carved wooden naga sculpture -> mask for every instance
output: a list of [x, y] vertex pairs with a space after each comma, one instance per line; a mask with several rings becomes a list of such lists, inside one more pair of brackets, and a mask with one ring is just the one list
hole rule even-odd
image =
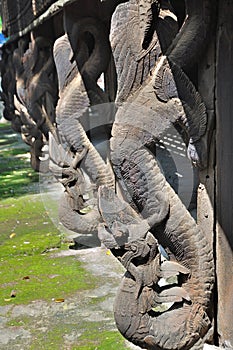
[[[60, 179], [65, 188], [65, 197], [61, 204], [60, 217], [64, 225], [77, 232], [90, 233], [97, 231], [100, 239], [120, 261], [127, 270], [117, 294], [114, 312], [117, 326], [122, 334], [129, 340], [143, 348], [152, 349], [188, 349], [193, 346], [200, 349], [211, 324], [210, 300], [214, 279], [212, 249], [208, 240], [165, 179], [157, 163], [155, 155], [156, 143], [171, 125], [181, 129], [188, 148], [188, 155], [195, 165], [204, 167], [206, 158], [204, 137], [207, 120], [205, 107], [193, 84], [183, 70], [197, 60], [197, 55], [203, 46], [209, 29], [210, 1], [186, 0], [187, 17], [180, 31], [173, 41], [173, 28], [170, 23], [173, 15], [168, 1], [142, 0], [131, 0], [118, 6], [112, 18], [110, 40], [116, 67], [118, 87], [116, 99], [117, 111], [112, 130], [111, 147], [111, 163], [121, 190], [115, 190], [115, 180], [111, 168], [103, 159], [94, 147], [85, 130], [85, 118], [89, 118], [89, 105], [108, 102], [108, 95], [98, 87], [97, 80], [102, 72], [106, 72], [110, 54], [109, 43], [102, 20], [87, 17], [78, 19], [68, 34], [55, 41], [54, 56], [59, 81], [60, 99], [56, 109], [58, 129], [61, 137], [60, 145], [50, 136], [51, 169]], [[162, 47], [167, 53], [163, 54], [159, 42], [164, 30], [167, 34], [165, 44], [161, 41]], [[84, 169], [89, 178], [90, 184], [85, 183]], [[92, 201], [86, 199], [92, 190], [94, 197]], [[90, 208], [86, 215], [81, 211]], [[165, 310], [160, 306], [169, 303]], [[98, 188], [98, 209], [96, 194]]]
[[27, 37], [23, 38], [18, 41], [18, 47], [13, 54], [13, 61], [15, 69], [16, 89], [14, 96], [14, 103], [16, 111], [16, 116], [18, 116], [22, 137], [25, 143], [30, 144], [31, 160], [31, 164], [34, 169], [38, 171], [43, 171], [41, 164], [43, 154], [42, 149], [45, 144], [47, 144], [49, 131], [56, 135], [55, 122], [54, 106], [57, 98], [56, 93], [56, 80], [53, 59], [51, 55], [51, 50], [52, 46], [50, 41], [44, 37], [40, 36], [34, 37], [32, 35], [30, 43]]
[[[110, 166], [104, 160], [93, 145], [86, 133], [91, 117], [90, 106], [109, 102], [107, 94], [96, 84], [101, 73], [106, 71], [109, 63], [110, 53], [110, 46], [106, 29], [100, 20], [89, 17], [78, 19], [73, 26], [69, 38], [67, 34], [59, 38], [54, 44], [54, 58], [58, 74], [59, 86], [59, 101], [56, 110], [58, 129], [61, 139], [61, 144], [57, 144], [51, 134], [50, 141], [50, 153], [51, 157], [50, 170], [59, 178], [65, 189], [64, 199], [61, 203], [59, 211], [59, 217], [64, 226], [73, 231], [84, 234], [97, 233], [98, 225], [101, 219], [97, 206], [97, 190], [99, 186], [106, 185], [110, 188], [114, 188], [115, 184], [114, 175]], [[107, 113], [106, 108], [102, 105], [100, 113]], [[89, 184], [86, 180], [88, 175]]]
[[[214, 271], [212, 249], [210, 243], [182, 203], [178, 196], [166, 181], [151, 150], [156, 147], [156, 143], [171, 125], [179, 125], [185, 132], [189, 156], [194, 164], [201, 167], [205, 166], [206, 151], [203, 147], [207, 120], [205, 107], [197, 91], [183, 70], [196, 61], [208, 35], [211, 11], [211, 1], [186, 0], [187, 17], [182, 28], [168, 49], [166, 54], [162, 54], [155, 29], [158, 17], [160, 2], [154, 1], [133, 0], [118, 6], [113, 16], [110, 38], [118, 76], [118, 91], [116, 101], [118, 108], [112, 130], [111, 149], [111, 162], [123, 194], [123, 200], [109, 186], [99, 186], [99, 208], [105, 223], [99, 225], [99, 236], [101, 240], [121, 262], [127, 271], [123, 279], [116, 298], [114, 313], [117, 326], [120, 331], [128, 340], [146, 349], [188, 349], [192, 347], [201, 350], [206, 335], [211, 326], [210, 300], [214, 281]], [[171, 302], [164, 312], [159, 305]], [[172, 282], [161, 283], [173, 276]]]

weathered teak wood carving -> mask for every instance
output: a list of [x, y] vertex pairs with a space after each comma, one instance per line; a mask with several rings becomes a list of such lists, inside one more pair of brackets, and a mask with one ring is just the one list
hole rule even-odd
[[[107, 96], [98, 86], [96, 81], [101, 73], [106, 70], [110, 53], [110, 46], [100, 55], [100, 44], [105, 50], [107, 40], [101, 34], [101, 23], [91, 18], [86, 18], [83, 20], [78, 21], [73, 29], [72, 38], [80, 41], [77, 53], [81, 74], [79, 72], [75, 58], [72, 58], [72, 49], [67, 34], [58, 39], [55, 43], [54, 50], [54, 56], [58, 74], [60, 95], [60, 99], [56, 109], [58, 129], [62, 138], [68, 146], [66, 158], [65, 151], [61, 144], [58, 146], [51, 137], [50, 148], [51, 159], [55, 161], [51, 165], [51, 170], [63, 176], [61, 180], [66, 189], [65, 198], [61, 205], [60, 212], [60, 218], [63, 224], [68, 228], [74, 231], [82, 233], [96, 233], [100, 219], [96, 199], [96, 191], [93, 186], [97, 188], [101, 185], [106, 185], [113, 189], [115, 181], [112, 170], [108, 164], [106, 164], [87, 136], [83, 125], [79, 118], [85, 115], [88, 119], [88, 109], [91, 104], [102, 103], [107, 102]], [[95, 42], [95, 47], [90, 56], [85, 38], [82, 39], [83, 33], [92, 33], [99, 36]], [[90, 184], [86, 184], [82, 171], [79, 167], [80, 163], [89, 177], [91, 182]], [[91, 191], [92, 186], [94, 194], [93, 199], [88, 198]], [[86, 207], [90, 211], [84, 216], [82, 212]], [[54, 155], [58, 153], [57, 159], [54, 159]], [[59, 164], [63, 169], [56, 168]], [[106, 108], [100, 110], [106, 113]], [[96, 43], [101, 39], [102, 43]], [[97, 61], [101, 58], [101, 62]], [[88, 200], [84, 200], [85, 196]], [[54, 148], [57, 148], [57, 153]]]
[[[161, 0], [97, 1], [93, 2], [80, 0], [65, 8], [63, 15], [64, 29], [57, 30], [52, 57], [52, 43], [40, 34], [21, 37], [16, 48], [14, 43], [8, 45], [2, 59], [9, 60], [11, 69], [7, 71], [3, 68], [3, 97], [9, 118], [31, 148], [33, 167], [38, 170], [43, 146], [49, 142], [50, 169], [64, 186], [64, 196], [60, 208], [60, 219], [64, 225], [75, 232], [86, 233], [96, 233], [103, 244], [110, 249], [126, 270], [116, 298], [114, 313], [118, 330], [129, 340], [145, 349], [201, 349], [210, 332], [212, 324], [211, 297], [214, 281], [213, 251], [210, 243], [163, 175], [156, 158], [156, 149], [159, 141], [169, 128], [174, 127], [180, 132], [186, 144], [190, 161], [197, 167], [204, 168], [207, 164], [207, 145], [206, 138], [207, 116], [205, 106], [188, 73], [191, 66], [195, 64], [206, 43], [209, 34], [212, 6], [210, 0], [185, 0], [187, 15], [180, 30], [170, 1]], [[110, 139], [110, 159], [104, 157], [95, 146], [95, 138], [98, 133], [105, 139]], [[104, 74], [105, 89], [100, 88], [97, 82], [101, 74]], [[114, 120], [110, 134], [109, 126], [114, 111]], [[15, 77], [16, 83], [10, 86], [10, 77]], [[91, 124], [100, 127], [92, 131]], [[111, 106], [114, 99], [115, 109]], [[59, 89], [57, 97], [57, 80]]]
[[[196, 166], [205, 166], [206, 155], [203, 141], [206, 125], [206, 116], [205, 107], [198, 93], [182, 69], [189, 62], [191, 54], [182, 56], [180, 51], [187, 46], [195, 59], [196, 49], [193, 45], [193, 38], [189, 37], [189, 26], [198, 32], [196, 18], [190, 9], [188, 21], [184, 25], [178, 39], [168, 48], [167, 55], [163, 56], [160, 49], [156, 31], [150, 39], [150, 46], [142, 47], [148, 35], [148, 22], [140, 20], [140, 10], [145, 6], [143, 14], [147, 13], [145, 3], [141, 4], [135, 0], [118, 7], [113, 17], [113, 52], [118, 73], [119, 89], [116, 101], [119, 106], [112, 129], [111, 150], [111, 159], [114, 171], [123, 189], [124, 194], [130, 203], [130, 207], [105, 186], [99, 189], [99, 206], [107, 228], [102, 224], [98, 235], [126, 268], [127, 272], [120, 287], [115, 304], [115, 317], [118, 328], [125, 337], [136, 344], [149, 349], [187, 349], [196, 343], [201, 347], [201, 340], [211, 326], [208, 310], [214, 278], [214, 271], [212, 249], [208, 241], [180, 200], [165, 180], [151, 151], [156, 143], [169, 127], [169, 123], [181, 125], [185, 132], [189, 157]], [[160, 287], [159, 279], [169, 277], [178, 275], [177, 282]], [[173, 302], [169, 310], [163, 311], [156, 309], [162, 302]], [[159, 243], [166, 249], [168, 261], [162, 263]], [[147, 67], [155, 57], [155, 67]], [[205, 37], [199, 37], [201, 45]], [[134, 30], [129, 29], [130, 24]], [[125, 45], [128, 38], [129, 44]]]
[[[24, 141], [30, 146], [31, 158], [31, 165], [36, 170], [43, 170], [40, 166], [40, 158], [44, 158], [42, 149], [48, 142], [48, 135], [49, 131], [56, 135], [55, 124], [55, 116], [54, 109], [57, 99], [56, 77], [55, 68], [52, 56], [52, 42], [41, 36], [34, 37], [33, 34], [31, 40], [27, 37], [20, 39], [10, 58], [10, 70], [7, 69], [3, 76], [3, 89], [2, 98], [5, 104], [5, 117], [11, 121], [14, 129], [21, 133]], [[4, 55], [2, 65], [7, 68], [9, 57]]]

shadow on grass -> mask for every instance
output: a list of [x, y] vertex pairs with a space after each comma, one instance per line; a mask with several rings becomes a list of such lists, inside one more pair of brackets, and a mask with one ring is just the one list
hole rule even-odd
[[[80, 289], [90, 289], [94, 279], [81, 267], [79, 262], [70, 257], [62, 259], [50, 259], [50, 252], [54, 250], [67, 249], [67, 245], [63, 241], [63, 235], [54, 225], [45, 209], [39, 190], [38, 181], [40, 176], [30, 167], [30, 156], [28, 148], [21, 139], [20, 135], [15, 134], [9, 125], [1, 125], [0, 130], [0, 252], [0, 275], [1, 279], [0, 286], [0, 306], [9, 303], [16, 305], [30, 302], [36, 299], [50, 300], [54, 294], [62, 295], [71, 293]], [[13, 299], [9, 298], [12, 289], [16, 289], [18, 295]], [[77, 280], [75, 272], [79, 271]], [[48, 276], [56, 276], [51, 278]]]
[[21, 136], [13, 132], [9, 124], [0, 124], [0, 193], [0, 198], [5, 199], [11, 197], [18, 197], [27, 193], [38, 193], [38, 185], [39, 175], [31, 167], [30, 162], [30, 158], [29, 147], [22, 142]]

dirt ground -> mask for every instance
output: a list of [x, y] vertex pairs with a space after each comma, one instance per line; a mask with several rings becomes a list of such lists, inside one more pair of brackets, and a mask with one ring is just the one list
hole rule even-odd
[[[76, 349], [101, 349], [101, 347], [95, 346], [95, 341], [105, 332], [115, 332], [116, 328], [113, 317], [113, 304], [116, 293], [123, 271], [122, 267], [111, 255], [107, 254], [107, 250], [99, 247], [86, 249], [62, 251], [58, 253], [54, 252], [54, 257], [72, 255], [77, 259], [82, 262], [84, 267], [94, 275], [98, 277], [99, 282], [96, 289], [89, 291], [79, 291], [76, 295], [69, 298], [60, 303], [40, 301], [36, 301], [26, 305], [12, 305], [0, 306], [0, 349], [8, 350], [45, 349], [63, 350]], [[124, 341], [125, 349], [140, 349], [125, 341]], [[112, 344], [109, 349], [117, 349], [120, 347], [116, 344]]]
[[[59, 223], [57, 212], [57, 206], [59, 202], [58, 191], [54, 184], [51, 189], [50, 177], [39, 176], [30, 168], [28, 149], [23, 143], [19, 135], [13, 132], [9, 124], [0, 126], [0, 258], [0, 286], [2, 293], [0, 303], [0, 350], [113, 350], [138, 349], [124, 339], [116, 328], [113, 315], [113, 304], [124, 270], [121, 265], [106, 248], [101, 248], [97, 238], [83, 236], [78, 238], [80, 249], [69, 249], [67, 244], [59, 243], [63, 239], [71, 240], [77, 235], [66, 230]], [[81, 270], [84, 274], [85, 285], [88, 286], [87, 276], [90, 276], [90, 288], [74, 288], [70, 294], [68, 286], [63, 290], [67, 291], [57, 299], [51, 298], [39, 298], [38, 295], [46, 296], [45, 289], [51, 285], [51, 280], [59, 282], [65, 271], [66, 276], [72, 270], [72, 277], [79, 282]], [[23, 303], [19, 302], [20, 290], [15, 298], [10, 298], [9, 292], [12, 288], [21, 284], [26, 262], [33, 265], [33, 276], [28, 276], [28, 289], [21, 290], [21, 297], [25, 299]], [[54, 265], [55, 258], [59, 260], [56, 267], [57, 271], [53, 275], [45, 269], [43, 262]], [[41, 257], [42, 261], [36, 272], [35, 261], [39, 262]], [[72, 267], [67, 268], [67, 259], [72, 262]], [[31, 287], [39, 284], [40, 291]], [[42, 279], [40, 273], [46, 274]], [[20, 267], [16, 265], [21, 263]]]

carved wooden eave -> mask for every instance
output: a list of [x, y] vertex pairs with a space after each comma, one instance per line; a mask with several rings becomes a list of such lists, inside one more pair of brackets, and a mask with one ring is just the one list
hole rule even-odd
[[59, 0], [50, 5], [50, 6], [47, 10], [40, 15], [24, 28], [20, 28], [16, 33], [14, 32], [11, 34], [10, 30], [6, 27], [7, 28], [3, 28], [3, 32], [4, 32], [6, 36], [9, 36], [9, 40], [6, 42], [9, 43], [15, 41], [27, 34], [34, 29], [41, 25], [46, 21], [57, 14], [64, 9], [64, 7], [69, 5], [75, 2], [77, 2], [77, 0]]

